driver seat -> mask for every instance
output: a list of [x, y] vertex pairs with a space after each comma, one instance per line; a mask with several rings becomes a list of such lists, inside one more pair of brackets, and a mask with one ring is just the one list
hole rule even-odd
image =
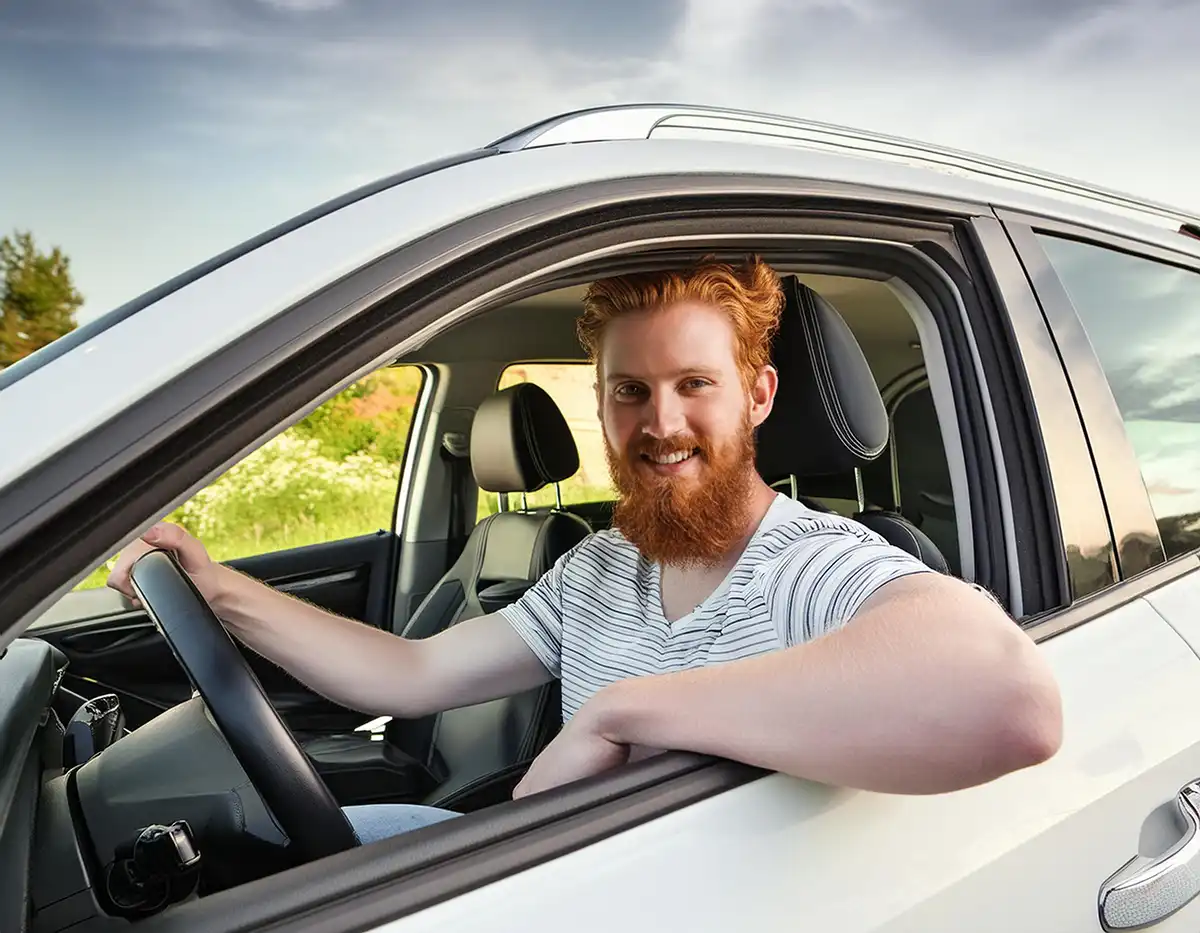
[[[407, 737], [406, 750], [442, 779], [420, 802], [465, 812], [506, 798], [532, 758], [549, 742], [561, 724], [560, 684], [555, 680], [525, 693], [440, 713], [419, 722], [398, 724]], [[405, 632], [407, 637], [423, 637], [516, 601], [562, 556], [593, 532], [585, 519], [560, 509], [499, 512], [482, 520], [472, 532], [460, 558], [413, 617]], [[479, 489], [495, 493], [530, 493], [570, 478], [579, 469], [579, 456], [570, 428], [553, 399], [536, 384], [522, 383], [493, 394], [478, 409], [471, 429], [470, 454], [472, 471]], [[444, 626], [422, 617], [438, 603], [437, 594], [443, 584], [458, 585], [465, 596]]]
[[[525, 693], [412, 720], [393, 720], [386, 726], [383, 743], [362, 734], [316, 736], [304, 746], [340, 803], [400, 802], [429, 804], [467, 812], [508, 798], [526, 767], [561, 727], [561, 700], [557, 679]], [[557, 509], [498, 512], [477, 522], [459, 556], [412, 615], [401, 634], [407, 638], [429, 638], [458, 623], [494, 611], [515, 601], [568, 551], [593, 532], [582, 517]], [[482, 403], [473, 420], [470, 443], [471, 468], [478, 487], [493, 493], [530, 493], [572, 477], [579, 468], [578, 452], [567, 422], [550, 396], [536, 385], [525, 382], [496, 393]]]

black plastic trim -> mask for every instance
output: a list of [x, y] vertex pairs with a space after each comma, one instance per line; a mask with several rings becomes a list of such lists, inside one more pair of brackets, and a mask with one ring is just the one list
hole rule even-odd
[[[673, 237], [682, 229], [703, 233], [839, 235], [921, 241], [948, 224], [922, 212], [851, 201], [847, 196], [814, 195], [802, 182], [791, 180], [792, 194], [725, 193], [749, 182], [743, 179], [689, 177], [678, 194], [675, 179], [623, 180], [573, 188], [484, 214], [403, 248], [320, 291], [183, 374], [0, 493], [0, 516], [15, 517], [0, 533], [0, 616], [16, 621], [39, 606], [56, 587], [93, 566], [139, 521], [152, 519], [159, 510], [312, 400], [312, 384], [331, 385], [348, 377], [421, 328], [492, 289], [575, 256], [587, 246], [615, 248], [628, 241], [632, 223], [639, 235]], [[385, 295], [365, 309], [363, 295]], [[416, 282], [404, 278], [426, 264]], [[927, 268], [924, 274], [944, 288], [940, 278]], [[693, 193], [708, 185], [716, 189], [710, 194]]]
[[[959, 244], [973, 282], [958, 284], [965, 296], [969, 292], [976, 300], [967, 302], [973, 332], [981, 339], [986, 336], [993, 351], [982, 355], [987, 381], [993, 392], [1006, 398], [1006, 404], [994, 407], [1001, 447], [1005, 452], [1006, 479], [1012, 489], [1012, 510], [1024, 614], [1035, 614], [1069, 603], [1069, 584], [1065, 566], [1059, 558], [1064, 550], [1061, 531], [1051, 495], [1052, 478], [1036, 414], [1040, 399], [1036, 399], [1021, 367], [1020, 350], [1011, 319], [996, 302], [1002, 287], [988, 262], [988, 250], [973, 224], [960, 225]], [[990, 247], [1011, 254], [1011, 245], [996, 241]]]
[[1069, 590], [1052, 593], [1060, 606], [1114, 584], [1118, 576], [1111, 534], [1090, 449], [1062, 359], [1025, 272], [1001, 223], [994, 218], [976, 218], [971, 225], [988, 265], [988, 276], [998, 285], [993, 290], [1003, 307], [1033, 404], [1030, 412], [1042, 441], [1040, 454], [1051, 483], [1044, 488], [1058, 528], [1057, 578], [1069, 582]]
[[1075, 603], [1066, 609], [1025, 620], [1023, 628], [1036, 642], [1040, 643], [1109, 613], [1189, 574], [1200, 573], [1200, 555], [1190, 553], [1171, 560], [1135, 577], [1122, 581]]
[[[1143, 479], [1139, 463], [1105, 373], [1067, 291], [1031, 227], [1010, 220], [1004, 225], [1030, 280], [1064, 362], [1091, 449], [1109, 519], [1110, 529], [1116, 548], [1118, 572], [1122, 578], [1133, 577], [1167, 560], [1153, 507]], [[1088, 242], [1076, 232], [1072, 239]], [[1137, 255], [1127, 248], [1121, 252]]]
[[241, 933], [257, 929], [297, 933], [344, 933], [370, 929], [497, 880], [557, 858], [690, 805], [766, 776], [766, 772], [737, 763], [674, 751], [613, 772], [323, 859], [180, 907], [139, 926], [148, 933]]
[[500, 153], [493, 149], [484, 148], [465, 152], [429, 162], [366, 184], [329, 200], [250, 238], [191, 268], [122, 305], [79, 327], [27, 357], [0, 371], [0, 391], [75, 348], [177, 290], [264, 245], [344, 207], [400, 184], [441, 170]]

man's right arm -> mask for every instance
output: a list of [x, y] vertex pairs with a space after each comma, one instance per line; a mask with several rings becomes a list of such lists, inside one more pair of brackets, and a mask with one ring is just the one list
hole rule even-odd
[[123, 552], [107, 584], [132, 597], [128, 571], [137, 558], [154, 547], [172, 551], [232, 634], [254, 651], [284, 669], [311, 690], [343, 706], [369, 714], [412, 718], [518, 693], [547, 682], [551, 675], [507, 620], [495, 614], [468, 620], [427, 639], [411, 640], [330, 613], [210, 560], [202, 544], [177, 526], [161, 523]]

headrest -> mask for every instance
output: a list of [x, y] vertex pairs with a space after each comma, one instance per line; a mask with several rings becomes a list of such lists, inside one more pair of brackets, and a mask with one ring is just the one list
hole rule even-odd
[[772, 483], [789, 475], [804, 476], [839, 473], [850, 470], [878, 457], [889, 438], [887, 413], [872, 372], [851, 330], [834, 307], [793, 276], [783, 277], [785, 300], [780, 325], [772, 345], [772, 361], [778, 371], [778, 390], [771, 415], [757, 430], [757, 466], [761, 477]]
[[579, 469], [579, 456], [570, 428], [555, 402], [544, 390], [532, 383], [522, 383], [495, 393], [481, 404], [474, 417], [470, 443], [471, 466], [476, 482], [481, 489], [497, 493], [534, 492], [549, 484], [561, 482], [573, 476]]

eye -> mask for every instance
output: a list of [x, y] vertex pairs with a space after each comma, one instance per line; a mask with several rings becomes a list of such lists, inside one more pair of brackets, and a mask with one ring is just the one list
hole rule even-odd
[[630, 383], [619, 384], [614, 390], [613, 393], [616, 398], [626, 400], [635, 400], [644, 394], [644, 388], [636, 384]]
[[712, 385], [711, 381], [702, 377], [693, 377], [684, 381], [682, 388], [689, 391], [697, 391]]

